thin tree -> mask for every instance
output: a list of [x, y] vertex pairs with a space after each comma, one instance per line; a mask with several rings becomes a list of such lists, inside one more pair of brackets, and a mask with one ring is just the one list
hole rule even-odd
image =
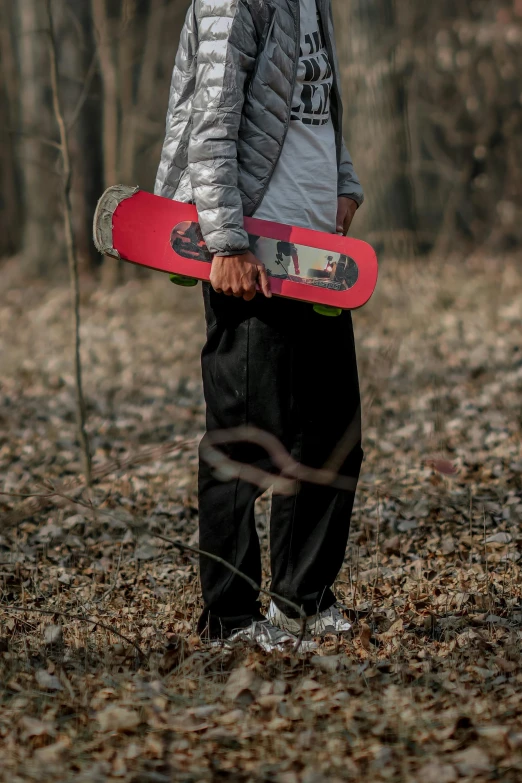
[[18, 97], [16, 79], [16, 67], [12, 36], [12, 10], [6, 0], [0, 0], [0, 116], [4, 118], [4, 127], [0, 132], [0, 190], [1, 196], [0, 223], [0, 257], [13, 254], [18, 243], [20, 235], [19, 226], [19, 201], [20, 197], [16, 175], [15, 154], [15, 146], [12, 131]]
[[56, 39], [54, 32], [51, 0], [47, 0], [48, 34], [51, 87], [54, 113], [60, 136], [59, 148], [62, 161], [62, 190], [64, 227], [71, 291], [73, 322], [74, 360], [76, 399], [76, 416], [78, 435], [82, 449], [84, 474], [87, 486], [91, 486], [91, 452], [85, 424], [86, 420], [86, 410], [83, 392], [80, 347], [80, 297], [77, 253], [73, 225], [71, 198], [71, 190], [72, 172], [67, 129], [61, 104], [59, 88]]
[[357, 219], [357, 230], [389, 255], [400, 256], [413, 253], [416, 242], [415, 232], [416, 222], [412, 190], [409, 178], [409, 146], [406, 97], [402, 75], [397, 60], [397, 52], [400, 42], [396, 0], [335, 0], [334, 4], [345, 95], [345, 113], [347, 141], [358, 173], [366, 190], [367, 202]]
[[[102, 139], [104, 188], [117, 184], [120, 180], [118, 161], [118, 147], [120, 140], [118, 74], [112, 43], [110, 20], [105, 0], [91, 0], [92, 14], [95, 32], [102, 85]], [[102, 283], [110, 289], [123, 280], [123, 266], [121, 262], [115, 262], [111, 259], [109, 263], [105, 262], [102, 269]]]
[[[19, 133], [16, 144], [21, 187], [20, 212], [18, 219], [22, 221], [21, 240], [21, 258], [23, 271], [33, 275], [49, 274], [50, 264], [56, 261], [55, 242], [57, 217], [54, 198], [42, 198], [42, 172], [52, 173], [47, 185], [48, 192], [54, 193], [54, 147], [46, 143], [51, 134], [53, 120], [47, 94], [47, 80], [41, 77], [47, 61], [46, 41], [41, 32], [45, 25], [45, 5], [39, 0], [18, 0], [8, 5], [13, 20], [14, 38], [18, 76], [18, 94], [14, 96], [13, 130]], [[2, 56], [9, 52], [6, 47], [2, 52]], [[7, 123], [0, 122], [2, 131]]]

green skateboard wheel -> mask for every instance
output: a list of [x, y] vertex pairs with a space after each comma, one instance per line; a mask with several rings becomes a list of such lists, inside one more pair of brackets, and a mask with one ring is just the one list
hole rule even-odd
[[184, 287], [193, 287], [198, 284], [198, 280], [193, 278], [188, 277], [176, 274], [172, 274], [170, 277], [170, 281], [175, 284]]
[[337, 308], [330, 306], [317, 304], [313, 307], [314, 311], [320, 315], [331, 317], [339, 317], [342, 313], [342, 308]]

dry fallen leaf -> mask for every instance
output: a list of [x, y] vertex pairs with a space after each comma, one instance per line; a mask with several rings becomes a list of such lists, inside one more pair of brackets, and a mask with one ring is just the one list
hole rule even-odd
[[159, 664], [159, 670], [162, 675], [165, 675], [180, 666], [189, 655], [188, 647], [184, 639], [180, 636], [175, 635], [175, 636], [171, 638]]
[[254, 701], [255, 697], [259, 690], [262, 684], [261, 679], [252, 671], [244, 667], [240, 667], [232, 671], [230, 675], [224, 690], [224, 696], [227, 700], [240, 702], [245, 705]]
[[63, 633], [61, 625], [49, 625], [45, 627], [44, 634], [44, 642], [47, 646], [60, 644], [63, 640]]
[[370, 626], [363, 622], [360, 622], [360, 630], [359, 637], [362, 645], [364, 649], [369, 650], [371, 647], [370, 641], [371, 637], [371, 630]]
[[428, 460], [426, 464], [433, 468], [436, 471], [444, 475], [449, 476], [453, 476], [457, 474], [458, 470], [450, 461], [442, 459], [432, 459]]
[[485, 774], [491, 771], [492, 765], [486, 752], [480, 746], [472, 746], [455, 754], [454, 753], [452, 759], [456, 766], [462, 776], [471, 776]]
[[392, 639], [396, 636], [401, 635], [404, 629], [404, 624], [402, 618], [399, 618], [389, 627], [387, 631], [377, 635], [377, 638], [381, 640], [388, 640]]
[[347, 655], [338, 655], [318, 656], [316, 655], [311, 658], [310, 662], [312, 666], [328, 673], [333, 673], [340, 670], [342, 668], [348, 663]]
[[112, 765], [111, 776], [117, 778], [122, 778], [126, 776], [127, 772], [127, 766], [125, 760], [121, 754], [117, 754], [113, 760]]
[[495, 656], [494, 662], [502, 672], [507, 673], [512, 673], [518, 668], [519, 664], [514, 661], [510, 661], [504, 658], [499, 656]]
[[54, 743], [35, 750], [34, 757], [37, 762], [45, 764], [50, 764], [57, 763], [62, 755], [71, 747], [71, 741], [69, 737], [63, 737]]
[[96, 719], [99, 724], [100, 730], [104, 732], [115, 731], [126, 731], [135, 729], [140, 724], [140, 719], [137, 712], [128, 708], [115, 705], [111, 705], [96, 714]]
[[29, 716], [23, 715], [20, 721], [20, 724], [23, 729], [23, 734], [24, 738], [28, 738], [45, 735], [52, 736], [56, 733], [56, 729], [52, 723], [33, 718]]
[[224, 725], [241, 725], [244, 720], [245, 716], [244, 710], [236, 709], [226, 713], [219, 717], [218, 722]]
[[487, 544], [494, 543], [503, 544], [507, 544], [512, 541], [512, 537], [510, 533], [504, 531], [500, 531], [487, 537], [484, 542]]
[[52, 674], [43, 669], [41, 669], [36, 671], [35, 678], [39, 686], [42, 690], [46, 690], [57, 691], [63, 690], [63, 687], [60, 681], [56, 675]]
[[456, 769], [453, 765], [435, 761], [431, 761], [424, 765], [418, 770], [417, 779], [420, 783], [455, 783], [458, 779], [458, 774]]

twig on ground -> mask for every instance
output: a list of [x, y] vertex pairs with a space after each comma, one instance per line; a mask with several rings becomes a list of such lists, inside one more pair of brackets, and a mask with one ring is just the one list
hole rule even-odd
[[63, 617], [70, 620], [74, 620], [87, 623], [101, 628], [114, 634], [135, 648], [142, 660], [146, 660], [147, 657], [138, 644], [123, 634], [114, 627], [106, 624], [100, 621], [89, 618], [79, 615], [70, 614], [56, 609], [48, 609], [24, 607], [10, 606], [4, 604], [0, 604], [0, 610], [26, 613], [30, 612], [47, 615], [55, 615]]
[[[200, 446], [202, 457], [207, 460], [224, 479], [238, 477], [251, 482], [263, 489], [273, 488], [274, 492], [291, 495], [296, 492], [296, 482], [314, 483], [323, 486], [331, 486], [347, 491], [355, 491], [357, 483], [356, 477], [340, 476], [337, 471], [347, 455], [356, 445], [358, 437], [358, 428], [353, 424], [347, 430], [330, 460], [331, 468], [316, 469], [298, 463], [286, 450], [277, 438], [266, 432], [253, 427], [241, 427], [209, 433], [204, 438]], [[144, 525], [128, 526], [135, 530], [141, 530], [149, 535], [161, 539], [182, 551], [189, 551], [201, 557], [205, 557], [219, 563], [246, 582], [256, 591], [282, 602], [296, 612], [301, 621], [301, 627], [296, 646], [298, 650], [306, 634], [306, 615], [302, 608], [285, 597], [263, 588], [248, 576], [219, 556], [157, 533], [151, 533]], [[254, 466], [236, 462], [230, 459], [215, 446], [248, 441], [265, 449], [273, 464], [280, 469], [281, 475], [277, 476]], [[47, 495], [35, 496], [47, 500], [57, 497], [96, 513], [113, 516], [78, 498], [73, 498], [51, 486]], [[114, 583], [109, 592], [114, 589]], [[0, 493], [6, 495], [11, 493]]]
[[152, 533], [144, 527], [143, 529], [147, 534], [160, 539], [183, 551], [190, 551], [200, 556], [205, 557], [219, 563], [248, 583], [256, 591], [269, 597], [283, 602], [289, 607], [298, 613], [301, 620], [301, 627], [295, 648], [297, 652], [303, 640], [306, 633], [306, 623], [307, 617], [303, 609], [293, 602], [286, 598], [259, 585], [253, 580], [234, 566], [218, 556], [187, 544], [178, 541], [157, 533]]
[[120, 546], [117, 565], [114, 577], [111, 585], [105, 593], [98, 599], [92, 603], [98, 604], [103, 602], [114, 590], [116, 586], [120, 570], [123, 548], [123, 543], [121, 540]]
[[[131, 456], [124, 460], [115, 459], [97, 467], [92, 472], [93, 479], [100, 480], [119, 470], [145, 463], [196, 443], [197, 439], [190, 439], [176, 444], [168, 444], [147, 450], [140, 454]], [[9, 497], [21, 497], [27, 500], [32, 498], [35, 502], [24, 508], [17, 507], [1, 520], [3, 529], [16, 525], [43, 509], [56, 494], [53, 490], [49, 494], [35, 493], [29, 493], [25, 494], [8, 492], [0, 492], [0, 494]], [[61, 485], [61, 489], [68, 491], [82, 491], [85, 487], [84, 483], [79, 477], [69, 482]]]
[[[140, 532], [147, 535], [161, 539], [182, 551], [189, 551], [199, 556], [207, 558], [217, 562], [248, 583], [254, 590], [284, 603], [297, 613], [301, 621], [301, 630], [295, 648], [297, 652], [306, 634], [306, 621], [307, 617], [303, 609], [290, 600], [259, 585], [247, 575], [225, 560], [218, 556], [172, 538], [151, 531], [143, 524], [133, 524], [117, 519], [135, 532]], [[114, 518], [113, 514], [102, 509], [95, 508], [92, 502], [88, 502], [68, 496], [58, 491], [54, 491], [45, 497], [57, 496], [70, 503], [108, 517]]]

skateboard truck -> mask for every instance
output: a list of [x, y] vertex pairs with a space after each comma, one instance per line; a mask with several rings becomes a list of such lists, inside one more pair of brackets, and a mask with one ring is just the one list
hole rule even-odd
[[315, 304], [313, 307], [314, 312], [320, 315], [331, 317], [337, 317], [341, 315], [343, 311], [341, 308], [337, 308], [332, 306], [320, 304]]
[[177, 274], [170, 274], [170, 281], [175, 284], [182, 287], [193, 287], [197, 285], [199, 281], [197, 279]]

